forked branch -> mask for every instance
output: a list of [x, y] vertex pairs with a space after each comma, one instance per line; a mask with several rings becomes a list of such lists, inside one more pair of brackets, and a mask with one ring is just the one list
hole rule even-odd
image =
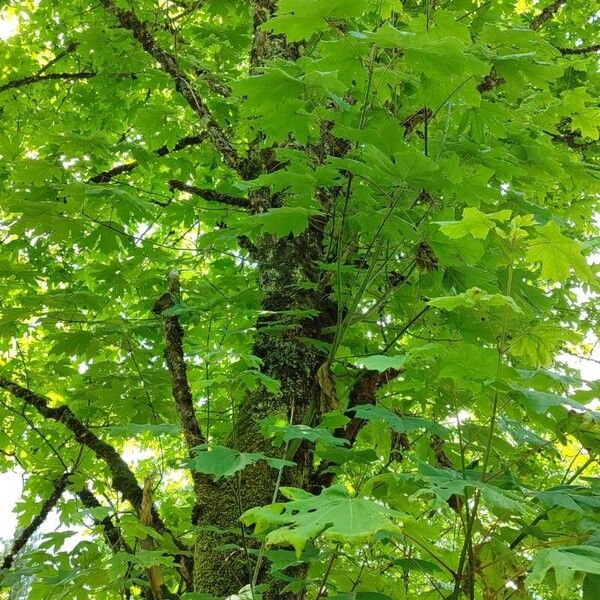
[[[61, 424], [71, 431], [76, 441], [91, 449], [97, 457], [105, 463], [110, 471], [114, 490], [120, 493], [134, 508], [137, 514], [141, 512], [143, 492], [134, 474], [113, 446], [98, 438], [73, 412], [66, 404], [56, 407], [50, 407], [47, 398], [0, 376], [0, 387], [38, 411], [43, 417]], [[177, 557], [180, 562], [180, 570], [184, 579], [191, 587], [191, 562], [187, 556], [182, 555]], [[171, 535], [171, 533], [153, 507], [153, 526], [159, 533]], [[188, 548], [173, 537], [173, 541], [181, 551], [187, 552]]]
[[198, 94], [190, 81], [181, 71], [176, 57], [159, 46], [156, 40], [145, 22], [141, 21], [133, 10], [125, 10], [117, 6], [113, 0], [101, 0], [101, 4], [109, 12], [114, 15], [122, 28], [129, 30], [145, 51], [157, 61], [164, 72], [170, 76], [177, 90], [184, 98], [200, 119], [206, 128], [207, 133], [213, 144], [220, 153], [226, 165], [238, 172], [243, 171], [244, 160], [240, 156], [204, 101]]

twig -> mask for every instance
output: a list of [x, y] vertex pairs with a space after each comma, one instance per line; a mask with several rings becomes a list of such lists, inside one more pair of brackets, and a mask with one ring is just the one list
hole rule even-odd
[[97, 73], [90, 71], [81, 71], [83, 72], [69, 73], [55, 73], [34, 75], [11, 81], [0, 86], [0, 92], [21, 87], [39, 82], [51, 80], [66, 80], [89, 79], [95, 77]]

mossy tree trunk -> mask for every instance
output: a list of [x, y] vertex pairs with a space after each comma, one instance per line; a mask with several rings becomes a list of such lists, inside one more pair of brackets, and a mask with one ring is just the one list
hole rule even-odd
[[[260, 287], [263, 292], [262, 308], [265, 314], [274, 315], [258, 321], [253, 353], [262, 360], [262, 372], [280, 383], [280, 394], [273, 394], [262, 388], [244, 397], [235, 417], [229, 445], [241, 451], [273, 451], [271, 444], [261, 433], [261, 423], [264, 419], [279, 415], [295, 423], [307, 422], [307, 412], [317, 405], [320, 392], [316, 373], [327, 357], [313, 345], [306, 345], [307, 338], [330, 341], [331, 328], [335, 323], [337, 309], [319, 284], [319, 271], [316, 263], [324, 258], [323, 240], [326, 223], [325, 218], [314, 218], [305, 232], [298, 237], [289, 236], [280, 240], [265, 235], [254, 251]], [[199, 520], [200, 532], [196, 542], [194, 582], [195, 590], [219, 596], [235, 593], [251, 582], [255, 564], [254, 553], [248, 552], [248, 539], [244, 532], [233, 533], [241, 528], [239, 518], [242, 512], [252, 507], [271, 503], [276, 490], [277, 472], [262, 461], [243, 470], [239, 477], [205, 486]], [[261, 29], [261, 25], [271, 17], [276, 7], [275, 0], [253, 0], [251, 4], [253, 27], [253, 40], [250, 56], [250, 71], [254, 72], [270, 60], [277, 58], [296, 60], [299, 55], [298, 47]], [[308, 445], [302, 443], [293, 457], [298, 466], [284, 471], [283, 484], [308, 487], [312, 462]], [[282, 200], [263, 189], [256, 192], [250, 202], [256, 212], [277, 206]], [[266, 171], [271, 157], [268, 153], [255, 159], [257, 171]], [[315, 318], [297, 319], [297, 311], [316, 310]], [[259, 581], [265, 579], [264, 564]], [[330, 199], [331, 195], [324, 191], [323, 197]], [[280, 595], [273, 589], [271, 597]]]
[[[265, 237], [258, 250], [260, 283], [264, 292], [263, 309], [275, 313], [277, 327], [272, 327], [271, 319], [267, 318], [258, 323], [254, 352], [263, 362], [262, 369], [265, 374], [279, 381], [282, 390], [275, 396], [263, 388], [244, 397], [235, 420], [229, 445], [243, 451], [273, 451], [269, 441], [264, 439], [259, 425], [264, 418], [280, 415], [296, 423], [307, 422], [309, 410], [317, 405], [320, 392], [316, 373], [326, 359], [325, 355], [313, 346], [307, 346], [306, 338], [327, 340], [327, 331], [336, 321], [331, 301], [318, 290], [316, 261], [322, 257], [322, 223], [313, 223], [307, 232], [298, 238], [273, 239]], [[242, 476], [205, 486], [199, 525], [206, 527], [198, 536], [195, 559], [195, 590], [221, 596], [234, 593], [251, 581], [255, 560], [248, 555], [245, 537], [230, 533], [232, 529], [240, 529], [239, 515], [248, 508], [272, 503], [278, 473], [262, 461], [243, 470]], [[301, 445], [294, 457], [297, 467], [285, 470], [284, 483], [300, 487], [308, 487], [311, 461], [309, 446]], [[286, 318], [285, 311], [314, 309], [320, 312], [317, 317], [299, 321], [292, 316]], [[239, 549], [219, 548], [230, 543], [238, 544]], [[307, 282], [313, 283], [316, 289], [307, 291]]]

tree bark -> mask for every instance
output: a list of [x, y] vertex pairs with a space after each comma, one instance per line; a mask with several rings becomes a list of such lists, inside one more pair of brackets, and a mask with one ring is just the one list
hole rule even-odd
[[[277, 240], [265, 236], [258, 248], [260, 285], [265, 292], [262, 307], [265, 311], [273, 311], [276, 315], [258, 322], [254, 353], [262, 359], [262, 372], [280, 382], [282, 392], [276, 396], [263, 389], [246, 395], [236, 415], [229, 445], [241, 451], [264, 452], [272, 454], [274, 450], [269, 441], [264, 439], [260, 429], [262, 419], [279, 415], [299, 423], [307, 423], [320, 395], [316, 372], [326, 359], [325, 354], [304, 342], [307, 337], [331, 342], [324, 330], [335, 323], [335, 308], [328, 297], [316, 290], [306, 290], [306, 281], [316, 282], [318, 274], [316, 261], [322, 257], [322, 223], [313, 222], [307, 231], [297, 238], [290, 237]], [[240, 477], [205, 486], [199, 525], [207, 527], [197, 537], [194, 580], [196, 590], [220, 596], [235, 593], [251, 581], [255, 562], [247, 553], [247, 538], [224, 531], [241, 528], [239, 518], [242, 512], [252, 507], [271, 503], [275, 489], [277, 472], [262, 461], [244, 470]], [[309, 445], [303, 443], [293, 457], [298, 466], [284, 471], [283, 482], [296, 487], [308, 487], [312, 461]], [[314, 309], [320, 311], [317, 317], [299, 322], [283, 317], [280, 311]], [[241, 550], [219, 550], [220, 545], [236, 543]], [[270, 330], [271, 320], [277, 320], [277, 329]]]
[[[306, 282], [316, 283], [318, 276], [317, 261], [322, 259], [324, 223], [316, 218], [301, 236], [278, 239], [264, 235], [255, 251], [260, 287], [264, 293], [261, 307], [265, 313], [275, 315], [259, 320], [253, 351], [262, 361], [262, 372], [280, 382], [280, 394], [274, 395], [263, 388], [244, 397], [234, 418], [234, 425], [228, 445], [242, 451], [273, 453], [274, 449], [261, 433], [261, 422], [266, 418], [279, 415], [297, 423], [307, 422], [319, 391], [316, 374], [326, 356], [314, 347], [305, 345], [305, 338], [325, 339], [321, 330], [335, 323], [335, 311], [331, 310], [330, 301], [317, 289], [307, 290]], [[252, 581], [255, 561], [248, 549], [248, 539], [243, 529], [239, 535], [230, 531], [241, 529], [240, 516], [248, 508], [270, 504], [275, 491], [277, 472], [260, 460], [243, 471], [239, 477], [205, 486], [199, 525], [205, 527], [198, 536], [196, 543], [194, 581], [195, 590], [218, 596], [233, 594]], [[250, 72], [254, 73], [269, 60], [276, 58], [296, 60], [300, 53], [296, 44], [288, 44], [283, 36], [272, 35], [262, 27], [277, 9], [275, 0], [252, 0], [250, 5], [253, 27], [253, 39], [250, 51]], [[293, 457], [298, 466], [284, 471], [283, 480], [286, 485], [307, 487], [311, 465], [310, 449], [303, 443]], [[263, 188], [250, 197], [249, 206], [256, 212], [275, 206], [279, 201]], [[316, 318], [301, 321], [286, 315], [286, 311], [313, 309], [320, 311]], [[268, 152], [265, 159], [251, 162], [257, 166], [247, 176], [252, 177], [265, 169], [264, 161], [268, 159]], [[223, 544], [239, 545], [240, 550], [220, 549]], [[266, 571], [264, 564], [258, 581], [265, 581]], [[278, 597], [279, 593], [273, 590], [270, 597]]]

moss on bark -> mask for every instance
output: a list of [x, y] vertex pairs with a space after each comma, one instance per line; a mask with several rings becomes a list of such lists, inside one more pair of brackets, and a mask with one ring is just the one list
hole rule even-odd
[[[264, 238], [258, 250], [259, 276], [264, 295], [262, 306], [269, 314], [274, 313], [277, 327], [273, 328], [269, 317], [259, 322], [253, 352], [263, 360], [262, 371], [280, 382], [282, 392], [276, 396], [262, 389], [246, 396], [241, 403], [228, 445], [243, 451], [264, 451], [272, 454], [274, 450], [270, 442], [264, 439], [260, 431], [260, 422], [267, 417], [278, 415], [290, 417], [293, 408], [294, 422], [304, 422], [308, 408], [319, 391], [316, 374], [326, 356], [303, 341], [307, 338], [329, 339], [322, 333], [336, 321], [329, 299], [312, 286], [306, 286], [307, 281], [315, 282], [318, 275], [316, 262], [322, 251], [322, 227], [313, 224], [301, 237], [280, 239]], [[255, 561], [244, 548], [249, 538], [235, 531], [240, 529], [239, 515], [251, 507], [271, 504], [278, 473], [261, 461], [245, 469], [239, 476], [229, 480], [212, 483], [204, 488], [199, 523], [201, 529], [196, 542], [194, 579], [196, 591], [222, 596], [234, 593], [250, 582]], [[294, 457], [297, 467], [285, 470], [284, 484], [307, 487], [312, 461], [310, 448], [303, 444]], [[321, 311], [317, 317], [298, 321], [292, 316], [286, 317], [286, 310], [317, 309]]]

